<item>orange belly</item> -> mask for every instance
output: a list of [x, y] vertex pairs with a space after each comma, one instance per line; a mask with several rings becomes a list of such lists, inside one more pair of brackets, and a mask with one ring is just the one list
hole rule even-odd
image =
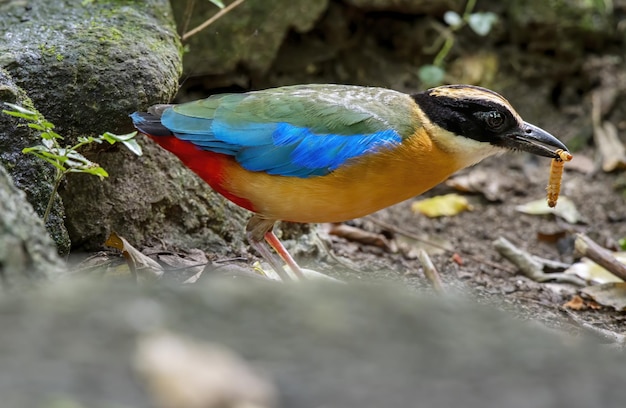
[[306, 223], [311, 222], [338, 222], [360, 217], [374, 212], [427, 191], [467, 164], [444, 152], [424, 133], [415, 135], [396, 148], [359, 158], [327, 175], [309, 178], [285, 177], [244, 170], [232, 157], [224, 163], [222, 187], [231, 194], [252, 203], [253, 210], [266, 218]]

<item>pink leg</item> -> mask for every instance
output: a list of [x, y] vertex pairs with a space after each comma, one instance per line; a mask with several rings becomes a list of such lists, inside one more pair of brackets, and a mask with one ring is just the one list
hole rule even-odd
[[292, 278], [287, 274], [283, 268], [283, 263], [281, 259], [272, 251], [270, 247], [266, 242], [262, 241], [255, 240], [248, 237], [248, 240], [250, 244], [270, 265], [273, 268], [283, 281], [288, 281]]
[[[292, 279], [283, 269], [283, 262], [287, 264], [294, 273], [298, 279], [305, 279], [301, 269], [272, 231], [275, 221], [266, 219], [255, 214], [249, 221], [245, 231], [249, 242], [273, 268], [284, 281]], [[272, 247], [276, 252], [271, 251]]]
[[280, 241], [275, 235], [272, 230], [265, 233], [264, 237], [267, 242], [276, 252], [289, 267], [294, 273], [298, 279], [306, 279], [301, 269], [292, 257], [284, 247]]

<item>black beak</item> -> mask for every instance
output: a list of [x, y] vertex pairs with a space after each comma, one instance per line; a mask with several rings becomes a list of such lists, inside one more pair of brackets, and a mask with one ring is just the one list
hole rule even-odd
[[568, 151], [567, 147], [554, 136], [540, 128], [526, 122], [523, 122], [522, 126], [502, 136], [501, 146], [512, 149], [525, 151], [537, 155], [552, 158], [557, 158], [560, 156], [554, 152], [559, 149]]

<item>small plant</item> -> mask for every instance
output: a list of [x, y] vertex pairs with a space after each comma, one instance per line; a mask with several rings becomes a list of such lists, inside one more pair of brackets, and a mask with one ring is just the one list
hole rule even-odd
[[481, 36], [485, 36], [489, 34], [494, 24], [498, 21], [498, 17], [495, 13], [489, 12], [472, 12], [476, 4], [476, 0], [468, 0], [462, 16], [454, 11], [447, 11], [444, 15], [444, 20], [448, 26], [438, 27], [441, 36], [432, 48], [440, 48], [431, 64], [425, 65], [419, 68], [418, 74], [421, 81], [428, 86], [433, 86], [442, 84], [445, 76], [445, 66], [444, 62], [446, 57], [454, 45], [455, 39], [454, 33], [467, 25], [477, 34]]
[[101, 178], [108, 177], [106, 170], [96, 163], [91, 161], [76, 150], [88, 144], [107, 142], [111, 144], [121, 142], [132, 152], [140, 156], [142, 152], [141, 148], [134, 138], [137, 132], [122, 135], [118, 135], [107, 132], [97, 137], [79, 137], [76, 145], [63, 147], [59, 144], [63, 137], [54, 131], [54, 124], [46, 120], [44, 116], [36, 110], [31, 110], [14, 104], [4, 103], [12, 110], [2, 110], [5, 114], [27, 120], [26, 126], [39, 132], [41, 139], [40, 145], [25, 148], [21, 151], [26, 154], [32, 154], [53, 165], [56, 170], [53, 189], [43, 217], [44, 223], [47, 221], [56, 193], [61, 182], [68, 173], [82, 173], [94, 175]]

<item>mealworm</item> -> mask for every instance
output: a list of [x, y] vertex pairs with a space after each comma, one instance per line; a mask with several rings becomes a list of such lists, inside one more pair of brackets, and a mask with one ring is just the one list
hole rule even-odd
[[552, 159], [551, 163], [549, 181], [547, 188], [547, 202], [549, 207], [555, 207], [560, 193], [562, 173], [563, 173], [564, 162], [572, 160], [572, 156], [569, 152], [559, 149], [554, 152], [560, 157]]

